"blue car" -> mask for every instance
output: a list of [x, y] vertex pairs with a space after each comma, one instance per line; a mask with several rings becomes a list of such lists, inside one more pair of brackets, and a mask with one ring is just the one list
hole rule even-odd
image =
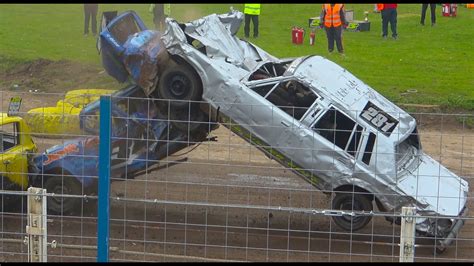
[[[175, 129], [181, 127], [175, 122], [170, 120], [167, 115], [162, 109], [166, 109], [166, 104], [147, 98], [140, 87], [136, 85], [131, 85], [111, 95], [112, 118], [111, 161], [111, 180], [123, 180], [133, 178], [171, 154], [195, 143], [206, 140], [207, 135], [205, 130], [200, 130], [201, 134], [194, 134], [190, 136], [184, 131]], [[62, 144], [56, 145], [48, 149], [42, 154], [33, 159], [33, 170], [30, 174], [30, 183], [47, 189], [49, 193], [69, 195], [90, 195], [96, 193], [98, 180], [99, 146], [99, 115], [100, 101], [96, 101], [85, 107], [80, 114], [80, 124], [86, 136], [67, 141]], [[51, 213], [60, 214], [72, 213], [77, 210], [81, 201], [80, 197], [48, 197], [48, 209]]]

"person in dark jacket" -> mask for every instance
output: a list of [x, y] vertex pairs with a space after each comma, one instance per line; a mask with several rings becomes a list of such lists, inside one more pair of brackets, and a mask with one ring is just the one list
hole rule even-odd
[[97, 22], [98, 4], [84, 4], [84, 36], [88, 36], [89, 30], [89, 21], [91, 21], [90, 27], [92, 32], [95, 37], [97, 33]]
[[151, 4], [149, 10], [149, 12], [153, 14], [153, 21], [155, 25], [155, 28], [161, 31], [165, 30], [164, 29], [165, 23], [165, 19], [170, 16], [171, 9], [169, 3], [167, 4]]
[[397, 26], [397, 4], [383, 4], [383, 9], [381, 10], [382, 22], [382, 36], [383, 38], [387, 38], [388, 32], [388, 24], [390, 23], [392, 35], [393, 40], [394, 39], [398, 39]]
[[347, 27], [348, 23], [346, 20], [345, 15], [344, 4], [322, 4], [322, 11], [320, 17], [320, 24], [321, 28], [325, 28], [328, 41], [328, 51], [331, 53], [334, 49], [334, 43], [335, 41], [339, 53], [343, 54], [344, 52], [342, 40], [342, 28]]
[[434, 26], [436, 22], [436, 14], [435, 12], [436, 8], [436, 4], [425, 4], [425, 2], [422, 6], [421, 19], [420, 24], [424, 26], [424, 24], [426, 13], [428, 6], [428, 5], [430, 6], [431, 20], [431, 26]]

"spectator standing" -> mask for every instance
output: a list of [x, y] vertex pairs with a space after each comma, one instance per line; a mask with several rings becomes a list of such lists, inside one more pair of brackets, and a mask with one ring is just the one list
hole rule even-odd
[[170, 4], [151, 4], [149, 10], [149, 12], [153, 14], [153, 21], [155, 25], [155, 28], [161, 31], [163, 31], [163, 30], [165, 23], [165, 19], [170, 16], [171, 8], [170, 9]]
[[244, 11], [245, 19], [244, 30], [245, 38], [249, 38], [250, 30], [250, 20], [252, 20], [253, 26], [253, 36], [254, 38], [258, 38], [259, 34], [259, 18], [261, 6], [261, 4], [244, 4]]
[[378, 7], [378, 4], [374, 4], [374, 11], [372, 12], [376, 13], [380, 13], [380, 11]]
[[388, 32], [388, 24], [390, 23], [391, 30], [393, 39], [397, 39], [398, 38], [397, 27], [397, 4], [383, 4], [383, 7], [381, 11], [382, 21], [382, 36], [383, 38], [387, 38]]
[[84, 4], [84, 36], [88, 36], [89, 30], [89, 21], [91, 21], [90, 25], [91, 29], [93, 35], [96, 36], [97, 32], [97, 22], [98, 4]]
[[428, 5], [430, 6], [431, 20], [431, 26], [434, 26], [436, 22], [436, 14], [435, 12], [436, 8], [436, 4], [423, 4], [422, 5], [421, 19], [420, 24], [424, 26], [424, 24], [426, 13], [428, 6]]
[[320, 25], [325, 28], [328, 41], [328, 51], [331, 53], [334, 49], [334, 42], [336, 42], [337, 49], [339, 53], [344, 54], [342, 39], [342, 30], [343, 26], [347, 28], [347, 22], [345, 16], [344, 4], [322, 4], [322, 11], [320, 17]]

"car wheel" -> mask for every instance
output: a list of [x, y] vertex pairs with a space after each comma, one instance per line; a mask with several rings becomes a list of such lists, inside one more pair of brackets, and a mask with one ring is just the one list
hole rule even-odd
[[[175, 65], [166, 69], [162, 74], [158, 83], [158, 94], [159, 98], [171, 100], [171, 106], [180, 109], [190, 106], [188, 101], [196, 101], [200, 100], [202, 92], [201, 83], [197, 74], [191, 69], [185, 65]], [[181, 100], [179, 101], [172, 101], [174, 100]]]
[[437, 245], [435, 250], [436, 254], [436, 255], [440, 255], [444, 253], [446, 251], [446, 247], [443, 247], [439, 245]]
[[[340, 192], [336, 194], [333, 200], [332, 205], [333, 210], [360, 211], [365, 211], [369, 212], [373, 210], [372, 202], [367, 195], [363, 195], [351, 193], [347, 192], [347, 193]], [[333, 216], [333, 221], [339, 226], [345, 230], [353, 232], [361, 229], [368, 223], [369, 223], [372, 217], [370, 216], [355, 216], [344, 215], [340, 216]]]
[[[4, 193], [0, 193], [0, 212], [22, 212], [26, 211], [26, 204], [27, 198], [26, 196], [11, 194]], [[11, 193], [16, 192], [24, 192], [20, 186], [8, 181], [8, 177], [4, 176], [0, 176], [0, 181], [1, 189]]]
[[186, 134], [189, 133], [191, 134], [203, 130], [207, 130], [209, 122], [207, 118], [202, 111], [197, 108], [193, 108], [191, 112], [187, 113], [186, 111], [176, 112], [171, 113], [171, 118], [173, 121], [172, 123], [177, 129]]
[[69, 197], [68, 195], [80, 195], [82, 190], [81, 185], [74, 177], [50, 176], [46, 180], [44, 186], [48, 194], [53, 193], [59, 195], [67, 195], [65, 197], [59, 196], [48, 196], [47, 203], [47, 207], [49, 212], [53, 214], [64, 215], [69, 214], [73, 214], [78, 208], [81, 202], [81, 198]]

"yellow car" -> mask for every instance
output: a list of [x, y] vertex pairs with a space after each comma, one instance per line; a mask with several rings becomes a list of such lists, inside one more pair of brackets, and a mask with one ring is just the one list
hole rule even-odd
[[[30, 165], [30, 161], [37, 151], [37, 148], [30, 135], [30, 128], [22, 118], [17, 116], [8, 116], [7, 113], [0, 113], [0, 152], [1, 156], [0, 173], [2, 185], [1, 190], [25, 191], [28, 186], [28, 166]], [[14, 195], [1, 193], [0, 202], [0, 210], [7, 210], [14, 206], [18, 206], [20, 197]]]

